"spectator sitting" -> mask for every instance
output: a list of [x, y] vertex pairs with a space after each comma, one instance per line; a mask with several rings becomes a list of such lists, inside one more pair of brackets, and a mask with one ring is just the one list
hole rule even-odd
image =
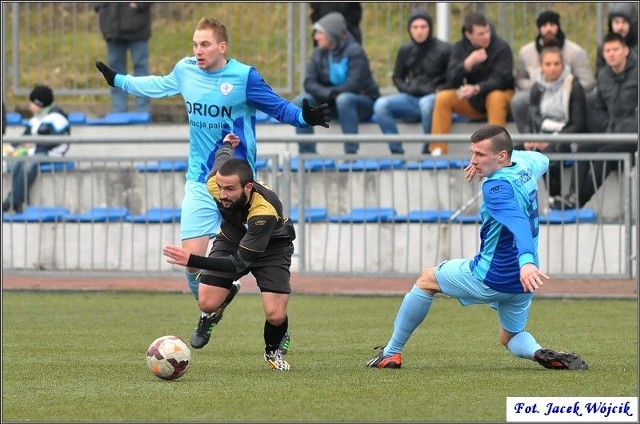
[[[608, 26], [608, 32], [612, 32], [617, 33], [623, 36], [632, 54], [638, 55], [638, 13], [637, 4], [633, 3], [609, 3]], [[597, 46], [596, 67], [596, 75], [606, 64], [602, 50], [602, 44]]]
[[[607, 65], [598, 73], [594, 109], [597, 113], [592, 115], [603, 120], [602, 126], [606, 133], [638, 133], [638, 63], [636, 55], [631, 54], [624, 37], [616, 33], [610, 33], [605, 36], [603, 43], [603, 54]], [[577, 171], [572, 177], [569, 193], [562, 197], [549, 198], [550, 206], [555, 209], [582, 207], [588, 202], [604, 181], [609, 172], [617, 168], [619, 162], [594, 160], [592, 170], [589, 163], [577, 161]], [[608, 142], [594, 144], [590, 143], [578, 145], [577, 152], [595, 152], [602, 153], [625, 152], [633, 153], [637, 151], [638, 147], [637, 143], [629, 144]]]
[[[28, 121], [23, 135], [70, 135], [70, 124], [64, 111], [54, 103], [54, 96], [51, 88], [45, 85], [39, 85], [34, 88], [29, 97], [30, 101], [29, 109], [33, 113], [33, 117]], [[2, 208], [4, 213], [12, 209], [18, 213], [23, 211], [24, 204], [28, 199], [30, 189], [38, 174], [39, 162], [27, 160], [20, 160], [14, 165], [12, 179], [12, 190], [3, 201]], [[68, 143], [52, 144], [25, 143], [18, 146], [13, 146], [12, 152], [14, 156], [28, 155], [29, 156], [40, 155], [54, 157], [61, 157], [68, 151], [69, 147]]]
[[[564, 65], [561, 47], [555, 45], [544, 47], [540, 53], [540, 70], [537, 80], [531, 88], [529, 105], [530, 119], [525, 129], [525, 133], [577, 133], [586, 132], [586, 103], [584, 90], [578, 80], [571, 73], [569, 67]], [[561, 194], [562, 182], [562, 161], [551, 161], [547, 172], [549, 181], [548, 192], [550, 196], [557, 196]], [[525, 142], [523, 146], [524, 150], [535, 150], [545, 153], [566, 153], [571, 151], [571, 143]]]
[[515, 83], [516, 91], [510, 103], [511, 114], [520, 133], [524, 133], [529, 121], [528, 105], [529, 101], [529, 92], [539, 72], [540, 66], [539, 54], [543, 46], [552, 43], [558, 44], [562, 50], [564, 64], [569, 67], [573, 75], [580, 83], [584, 89], [585, 95], [593, 91], [596, 84], [594, 74], [589, 64], [588, 56], [584, 48], [566, 37], [560, 26], [560, 15], [553, 11], [548, 10], [539, 14], [536, 21], [538, 32], [535, 40], [524, 45], [519, 52], [515, 72]]
[[[451, 44], [433, 37], [433, 23], [432, 18], [426, 10], [416, 9], [410, 15], [408, 22], [408, 30], [411, 40], [402, 45], [397, 54], [392, 80], [399, 93], [381, 97], [377, 99], [374, 105], [374, 111], [383, 134], [399, 134], [395, 120], [399, 118], [407, 122], [421, 122], [424, 134], [431, 134], [431, 122], [436, 93], [436, 89], [446, 81], [446, 70], [451, 51]], [[388, 143], [391, 153], [404, 154], [401, 142]], [[429, 153], [428, 144], [423, 147], [423, 153]]]
[[[363, 10], [360, 2], [309, 2], [312, 10], [310, 17], [312, 24], [318, 21], [326, 15], [332, 12], [338, 12], [342, 14], [345, 19], [348, 30], [357, 42], [362, 45], [362, 36], [360, 26]], [[314, 38], [314, 48], [317, 44]]]
[[[339, 12], [333, 12], [326, 15], [314, 24], [314, 37], [318, 43], [312, 54], [311, 60], [307, 67], [304, 83], [305, 92], [294, 98], [293, 103], [301, 107], [304, 99], [308, 99], [310, 105], [314, 107], [327, 102], [331, 108], [333, 117], [338, 117], [343, 134], [357, 134], [359, 122], [370, 120], [373, 114], [373, 104], [380, 95], [378, 86], [373, 77], [365, 51], [354, 39], [347, 29], [344, 17]], [[299, 153], [316, 153], [316, 143], [299, 143]], [[354, 154], [358, 152], [359, 143], [345, 143], [345, 153]], [[295, 129], [297, 134], [314, 134], [313, 126]]]
[[[452, 124], [453, 112], [471, 119], [487, 119], [489, 124], [505, 127], [509, 110], [509, 103], [514, 91], [513, 68], [513, 54], [509, 44], [497, 36], [485, 16], [477, 13], [472, 13], [466, 16], [462, 30], [463, 35], [461, 40], [454, 44], [448, 66], [446, 88], [437, 92], [432, 119], [432, 134], [446, 134], [450, 132]], [[429, 147], [431, 154], [436, 155], [448, 153], [447, 143], [431, 143]]]

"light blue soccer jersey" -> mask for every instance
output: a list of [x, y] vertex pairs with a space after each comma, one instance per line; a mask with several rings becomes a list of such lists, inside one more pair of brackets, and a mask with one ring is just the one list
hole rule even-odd
[[258, 109], [282, 122], [298, 127], [308, 126], [303, 119], [301, 108], [278, 96], [264, 80], [257, 69], [229, 58], [227, 65], [218, 71], [210, 72], [199, 69], [195, 57], [186, 57], [178, 62], [170, 74], [163, 76], [152, 76], [136, 77], [118, 74], [115, 79], [115, 86], [122, 88], [127, 93], [154, 98], [160, 98], [182, 94], [189, 120], [190, 138], [186, 179], [190, 181], [205, 182], [214, 160], [216, 150], [220, 147], [225, 136], [232, 132], [240, 137], [241, 143], [235, 150], [235, 156], [246, 159], [251, 165], [255, 174], [256, 146], [255, 113]]
[[483, 201], [480, 210], [482, 218], [480, 251], [471, 262], [471, 270], [474, 276], [496, 291], [508, 293], [519, 293], [524, 291], [520, 282], [520, 267], [528, 262], [539, 266], [538, 249], [539, 224], [538, 207], [538, 180], [547, 171], [549, 159], [541, 153], [530, 151], [514, 151], [512, 155], [512, 165], [498, 170], [486, 178], [482, 183]]

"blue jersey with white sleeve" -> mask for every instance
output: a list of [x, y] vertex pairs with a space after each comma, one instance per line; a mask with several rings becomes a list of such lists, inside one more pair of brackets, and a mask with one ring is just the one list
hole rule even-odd
[[492, 289], [506, 293], [520, 293], [524, 291], [520, 281], [520, 267], [527, 263], [532, 263], [539, 267], [538, 247], [539, 229], [538, 202], [538, 180], [548, 170], [549, 159], [541, 153], [532, 151], [513, 151], [511, 166], [503, 167], [487, 177], [482, 183], [483, 202], [480, 208], [482, 223], [480, 234], [481, 240], [480, 251], [473, 259], [470, 265], [473, 275]]
[[277, 95], [265, 81], [255, 68], [230, 58], [222, 69], [210, 72], [198, 68], [195, 57], [186, 57], [177, 62], [172, 72], [167, 75], [135, 77], [130, 75], [116, 75], [114, 84], [128, 93], [154, 98], [159, 98], [182, 94], [189, 120], [190, 139], [186, 180], [204, 183], [214, 161], [216, 151], [222, 144], [225, 136], [232, 132], [240, 137], [241, 143], [235, 150], [235, 156], [246, 159], [255, 171], [256, 151], [256, 137], [255, 118], [256, 108], [282, 122], [298, 127], [307, 127], [300, 108]]

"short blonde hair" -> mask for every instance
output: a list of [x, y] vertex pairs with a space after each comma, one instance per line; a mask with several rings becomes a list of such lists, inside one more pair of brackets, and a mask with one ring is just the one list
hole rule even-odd
[[215, 39], [216, 39], [218, 43], [225, 41], [228, 45], [228, 38], [226, 26], [221, 23], [213, 18], [202, 17], [198, 22], [196, 26], [196, 30], [211, 30]]

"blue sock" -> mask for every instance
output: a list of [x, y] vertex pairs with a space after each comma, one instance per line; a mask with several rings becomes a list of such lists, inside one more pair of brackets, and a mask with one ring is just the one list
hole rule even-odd
[[200, 271], [195, 271], [197, 272], [191, 273], [185, 270], [186, 280], [189, 288], [196, 300], [198, 299], [198, 291], [200, 276]]
[[414, 330], [423, 322], [427, 315], [433, 300], [434, 296], [425, 292], [414, 285], [410, 292], [406, 294], [397, 314], [394, 324], [394, 330], [390, 340], [384, 349], [384, 355], [389, 356], [395, 353], [400, 353], [409, 339]]
[[507, 348], [514, 356], [526, 359], [533, 360], [533, 355], [535, 351], [541, 348], [541, 347], [530, 333], [523, 331], [514, 336], [508, 343]]

